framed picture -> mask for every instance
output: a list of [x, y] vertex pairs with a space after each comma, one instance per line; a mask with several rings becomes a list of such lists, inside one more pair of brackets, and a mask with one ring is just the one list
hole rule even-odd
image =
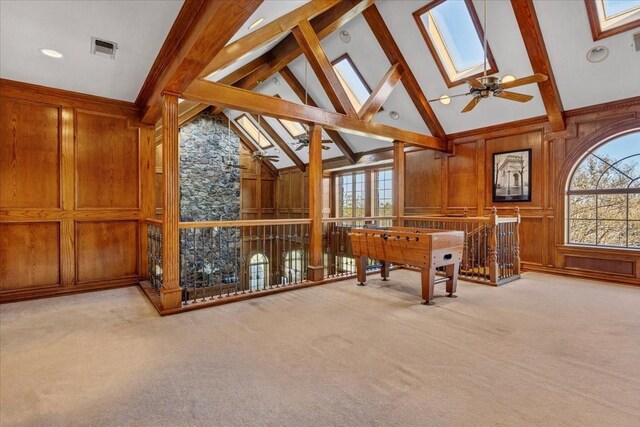
[[494, 202], [531, 201], [531, 149], [506, 152], [493, 153], [493, 184], [492, 193]]

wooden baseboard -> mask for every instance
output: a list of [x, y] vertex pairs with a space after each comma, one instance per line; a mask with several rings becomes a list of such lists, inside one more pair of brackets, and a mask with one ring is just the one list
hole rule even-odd
[[562, 276], [566, 276], [596, 281], [602, 281], [612, 283], [616, 283], [635, 286], [640, 286], [640, 280], [631, 277], [617, 276], [607, 273], [599, 273], [580, 270], [573, 270], [535, 265], [524, 264], [522, 267], [523, 272], [528, 272], [526, 271], [547, 273]]
[[64, 287], [56, 287], [37, 289], [33, 289], [11, 292], [7, 292], [0, 294], [0, 304], [35, 299], [45, 298], [89, 292], [110, 289], [112, 289], [137, 285], [138, 281], [135, 277], [127, 280], [119, 280], [100, 282], [93, 282], [89, 284]]

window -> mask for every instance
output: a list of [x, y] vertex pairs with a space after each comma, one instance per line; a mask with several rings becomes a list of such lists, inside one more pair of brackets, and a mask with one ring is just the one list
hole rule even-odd
[[[275, 118], [280, 124], [294, 139], [306, 133], [306, 130], [300, 123], [283, 119]], [[274, 97], [281, 99], [281, 96], [275, 93]]]
[[594, 41], [614, 35], [640, 26], [640, 0], [585, 0], [585, 3]]
[[269, 262], [267, 256], [263, 253], [256, 253], [251, 256], [249, 266], [249, 282], [251, 290], [264, 289], [267, 284], [267, 280], [269, 273]]
[[[432, 55], [448, 87], [464, 83], [464, 79], [481, 75], [484, 69], [483, 31], [471, 0], [460, 1], [448, 0], [435, 0], [413, 13], [414, 17]], [[487, 55], [488, 59], [487, 74], [495, 74], [498, 70], [489, 47], [487, 45]]]
[[297, 249], [284, 253], [283, 266], [284, 276], [281, 280], [283, 284], [294, 284], [302, 281], [305, 276], [306, 271], [304, 271], [304, 255], [303, 250]]
[[589, 151], [576, 168], [571, 177], [567, 194], [567, 243], [574, 244], [635, 248], [640, 248], [640, 131], [615, 138]]
[[359, 111], [364, 103], [366, 102], [372, 91], [358, 70], [349, 56], [345, 54], [332, 62], [333, 67], [339, 80], [356, 111]]
[[243, 130], [250, 138], [256, 144], [262, 149], [266, 149], [272, 147], [273, 145], [263, 132], [257, 126], [246, 114], [242, 114], [242, 115], [235, 119], [238, 124]]
[[337, 210], [338, 217], [363, 217], [366, 215], [365, 210], [365, 176], [364, 172], [354, 172], [337, 176], [337, 195], [338, 199]]
[[374, 196], [375, 203], [374, 206], [374, 216], [392, 216], [393, 212], [392, 203], [393, 194], [392, 196], [393, 183], [392, 178], [393, 174], [392, 169], [375, 171], [374, 178], [375, 191]]

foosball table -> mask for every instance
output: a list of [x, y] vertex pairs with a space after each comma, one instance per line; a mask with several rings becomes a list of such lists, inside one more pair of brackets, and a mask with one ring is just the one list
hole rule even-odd
[[[367, 258], [378, 260], [382, 262], [382, 269], [381, 273], [384, 281], [389, 277], [389, 263], [410, 265], [421, 269], [422, 297], [426, 305], [433, 305], [434, 284], [446, 281], [446, 291], [449, 297], [455, 297], [457, 286], [458, 271], [462, 257], [464, 241], [464, 233], [460, 231], [403, 227], [386, 227], [384, 228], [355, 228], [351, 230], [350, 236], [354, 255], [356, 259], [357, 279], [360, 285], [364, 285], [366, 281]], [[437, 267], [445, 267], [445, 276], [436, 280], [436, 271]]]

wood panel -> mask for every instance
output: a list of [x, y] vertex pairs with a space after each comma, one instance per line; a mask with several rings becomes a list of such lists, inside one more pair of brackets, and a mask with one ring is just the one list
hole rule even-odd
[[613, 274], [618, 275], [635, 276], [635, 263], [627, 260], [608, 259], [579, 256], [569, 255], [565, 257], [565, 267], [569, 269], [588, 270]]
[[261, 192], [260, 196], [261, 200], [261, 209], [275, 209], [275, 180], [266, 180], [263, 178], [261, 182]]
[[258, 207], [257, 200], [259, 196], [256, 191], [257, 184], [257, 180], [253, 178], [243, 178], [241, 184], [241, 209], [257, 209]]
[[138, 194], [138, 138], [137, 129], [128, 129], [126, 119], [122, 117], [117, 117], [81, 111], [76, 113], [76, 142], [77, 208], [129, 208], [134, 209], [139, 207]]
[[[447, 208], [471, 208], [477, 206], [478, 196], [475, 191], [468, 191], [468, 189], [475, 189], [475, 184], [477, 179], [476, 172], [477, 162], [476, 153], [476, 143], [464, 143], [455, 146], [455, 155], [447, 158], [448, 168], [447, 193], [448, 197], [447, 204]], [[408, 178], [407, 182], [411, 182]]]
[[521, 246], [520, 255], [522, 260], [530, 264], [534, 264], [543, 265], [543, 260], [544, 240], [546, 236], [541, 231], [543, 226], [543, 222], [542, 218], [532, 218], [524, 216], [526, 217], [521, 218], [520, 233], [520, 238]]
[[405, 153], [405, 177], [411, 177], [411, 179], [405, 181], [405, 210], [413, 212], [435, 208], [440, 208], [441, 204], [441, 158], [436, 156], [433, 152], [426, 150], [421, 151], [411, 152]]
[[60, 250], [60, 223], [52, 222], [50, 223], [0, 223], [0, 292], [24, 290], [45, 287], [57, 286], [60, 282], [59, 254]]
[[60, 208], [60, 108], [50, 105], [27, 102], [9, 98], [0, 98], [0, 141], [0, 183], [0, 208]]
[[79, 283], [103, 280], [109, 280], [127, 277], [138, 276], [138, 221], [105, 221], [87, 222], [76, 222], [76, 257], [77, 279]]

